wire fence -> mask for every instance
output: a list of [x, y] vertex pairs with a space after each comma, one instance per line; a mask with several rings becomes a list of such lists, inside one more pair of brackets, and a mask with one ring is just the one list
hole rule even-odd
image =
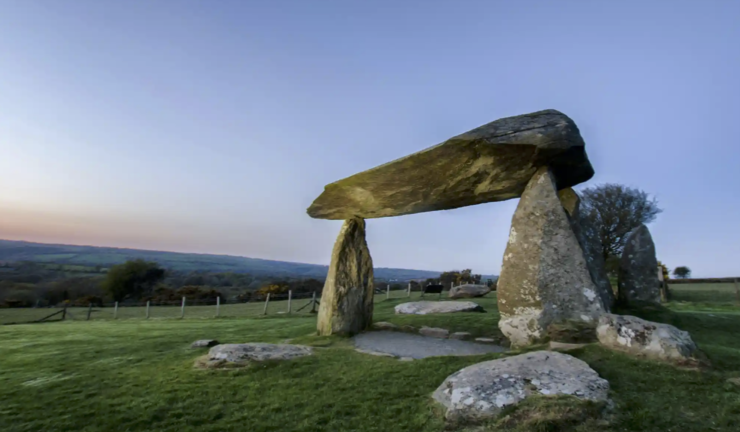
[[[320, 304], [320, 293], [310, 293], [288, 294], [282, 293], [271, 298], [240, 303], [222, 303], [220, 299], [153, 302], [137, 304], [111, 303], [89, 305], [85, 307], [74, 306], [62, 307], [16, 308], [0, 308], [0, 324], [15, 324], [69, 320], [78, 321], [85, 320], [184, 319], [233, 318], [250, 318], [279, 315], [290, 316], [308, 316], [317, 312]], [[740, 308], [740, 283], [673, 283], [669, 280], [668, 284], [672, 302], [677, 302], [731, 305]], [[418, 290], [402, 289], [391, 289], [388, 285], [375, 288], [374, 302], [380, 302], [390, 300], [407, 299], [414, 300], [425, 299], [434, 300], [447, 298], [447, 294], [428, 294], [424, 297]]]
[[[268, 296], [264, 299], [238, 303], [223, 303], [220, 299], [200, 300], [183, 299], [176, 301], [125, 303], [106, 302], [85, 306], [63, 306], [28, 308], [0, 308], [0, 324], [17, 324], [37, 322], [49, 322], [65, 320], [81, 321], [142, 319], [156, 320], [161, 319], [247, 318], [252, 317], [283, 315], [306, 316], [317, 313], [320, 303], [320, 293], [301, 293], [295, 294], [291, 292]], [[407, 298], [417, 298], [421, 295], [419, 291], [412, 292], [408, 289], [394, 290], [386, 287], [375, 289], [374, 302]], [[429, 297], [436, 299], [436, 295]]]

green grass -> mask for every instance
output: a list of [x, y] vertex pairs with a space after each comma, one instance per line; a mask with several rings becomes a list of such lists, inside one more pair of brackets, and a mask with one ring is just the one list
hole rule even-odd
[[[459, 358], [432, 358], [411, 362], [358, 354], [346, 340], [314, 337], [315, 317], [308, 315], [287, 316], [274, 314], [266, 317], [243, 318], [142, 320], [138, 319], [78, 321], [0, 327], [0, 428], [4, 431], [398, 431], [444, 431], [439, 408], [429, 399], [432, 392], [448, 375], [468, 365], [496, 358], [498, 354]], [[668, 310], [648, 312], [629, 312], [651, 319], [671, 323], [690, 332], [715, 365], [707, 372], [684, 370], [591, 346], [573, 352], [610, 382], [616, 409], [609, 427], [543, 416], [539, 422], [520, 430], [639, 431], [737, 431], [740, 423], [740, 388], [724, 382], [728, 377], [740, 375], [740, 314], [717, 311]], [[200, 338], [215, 338], [223, 343], [295, 341], [317, 345], [315, 356], [236, 370], [206, 371], [192, 369], [192, 363], [206, 350], [190, 350], [189, 343]], [[393, 306], [405, 300], [377, 298], [375, 318], [401, 324], [440, 326], [454, 330], [465, 330], [481, 336], [496, 332], [498, 317], [494, 296], [479, 302], [488, 312], [440, 316], [394, 316]], [[497, 430], [492, 422], [484, 430]]]
[[738, 296], [733, 283], [701, 283], [679, 284], [671, 284], [669, 281], [669, 287], [673, 301], [680, 302], [720, 303], [734, 304], [738, 305]]

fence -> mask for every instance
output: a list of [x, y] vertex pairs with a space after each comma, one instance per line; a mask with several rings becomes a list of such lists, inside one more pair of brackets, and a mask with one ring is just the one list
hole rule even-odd
[[0, 308], [0, 324], [9, 324], [39, 322], [62, 320], [97, 320], [140, 319], [227, 318], [252, 317], [287, 314], [296, 315], [308, 315], [317, 311], [320, 299], [316, 293], [291, 294], [281, 295], [271, 299], [269, 294], [264, 301], [252, 301], [244, 303], [223, 303], [220, 299], [203, 301], [183, 299], [178, 301], [158, 302], [149, 302], [138, 304], [112, 303], [94, 304], [83, 307], [68, 306], [64, 307], [34, 308]]
[[[0, 324], [14, 324], [68, 320], [79, 320], [172, 319], [241, 318], [280, 315], [306, 316], [317, 312], [320, 304], [320, 293], [305, 293], [295, 294], [289, 292], [276, 295], [272, 294], [263, 299], [255, 300], [244, 303], [224, 303], [220, 299], [203, 301], [183, 299], [177, 301], [138, 303], [134, 304], [114, 303], [95, 304], [84, 307], [79, 306], [27, 308], [0, 308]], [[410, 285], [401, 289], [392, 290], [390, 285], [383, 285], [375, 288], [374, 302], [379, 302], [395, 299], [411, 298], [412, 294]], [[413, 293], [414, 300], [418, 298], [420, 294], [417, 288]], [[430, 299], [437, 299], [436, 294]]]

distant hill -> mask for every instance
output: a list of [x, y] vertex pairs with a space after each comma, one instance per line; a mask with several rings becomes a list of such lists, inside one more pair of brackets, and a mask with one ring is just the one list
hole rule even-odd
[[[182, 271], [199, 271], [248, 273], [255, 276], [297, 278], [313, 278], [322, 279], [326, 277], [328, 266], [267, 260], [237, 256], [181, 253], [105, 247], [48, 244], [19, 241], [0, 240], [0, 261], [9, 262], [28, 261], [44, 263], [107, 267], [125, 262], [126, 260], [139, 258], [156, 262], [166, 268]], [[382, 268], [375, 268], [375, 275], [377, 279], [402, 281], [416, 279], [436, 278], [441, 272], [434, 271]]]

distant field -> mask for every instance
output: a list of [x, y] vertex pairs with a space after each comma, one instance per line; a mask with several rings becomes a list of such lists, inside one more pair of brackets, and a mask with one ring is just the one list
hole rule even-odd
[[[325, 278], [329, 266], [323, 265], [277, 261], [237, 256], [187, 253], [86, 246], [47, 244], [17, 241], [0, 240], [0, 261], [12, 262], [29, 261], [50, 264], [58, 264], [85, 267], [108, 267], [125, 262], [130, 259], [142, 259], [154, 261], [166, 268], [185, 272], [196, 271], [249, 273], [255, 276], [284, 277]], [[440, 272], [436, 271], [405, 269], [375, 268], [375, 278], [387, 280], [404, 280], [434, 278], [439, 276]], [[483, 280], [496, 277], [484, 275]]]
[[702, 303], [738, 303], [738, 297], [733, 283], [711, 283], [671, 284], [669, 281], [669, 288], [671, 292], [673, 301], [693, 302]]
[[[17, 323], [26, 323], [39, 320], [61, 310], [58, 308], [0, 308], [0, 324]], [[265, 302], [250, 302], [225, 304], [220, 305], [219, 318], [243, 318], [264, 316]], [[179, 319], [181, 315], [181, 305], [176, 302], [170, 305], [156, 305], [150, 306], [150, 320], [165, 319]], [[200, 319], [215, 318], [217, 311], [216, 305], [190, 305], [186, 302], [184, 318], [189, 319]], [[123, 306], [118, 309], [117, 320], [146, 319], [146, 306]], [[312, 298], [308, 295], [304, 295], [291, 301], [291, 314], [296, 315], [310, 315], [311, 309], [310, 303]], [[101, 320], [113, 320], [115, 311], [112, 305], [92, 308], [90, 321]], [[288, 300], [283, 300], [268, 302], [267, 312], [268, 316], [288, 314]], [[75, 321], [87, 321], [88, 307], [69, 307], [67, 319]], [[391, 291], [390, 299], [397, 299], [406, 298], [406, 291]], [[386, 298], [384, 294], [375, 296], [375, 303], [384, 302]], [[420, 293], [414, 292], [411, 299], [420, 299]], [[61, 315], [56, 315], [52, 320], [60, 319]]]

